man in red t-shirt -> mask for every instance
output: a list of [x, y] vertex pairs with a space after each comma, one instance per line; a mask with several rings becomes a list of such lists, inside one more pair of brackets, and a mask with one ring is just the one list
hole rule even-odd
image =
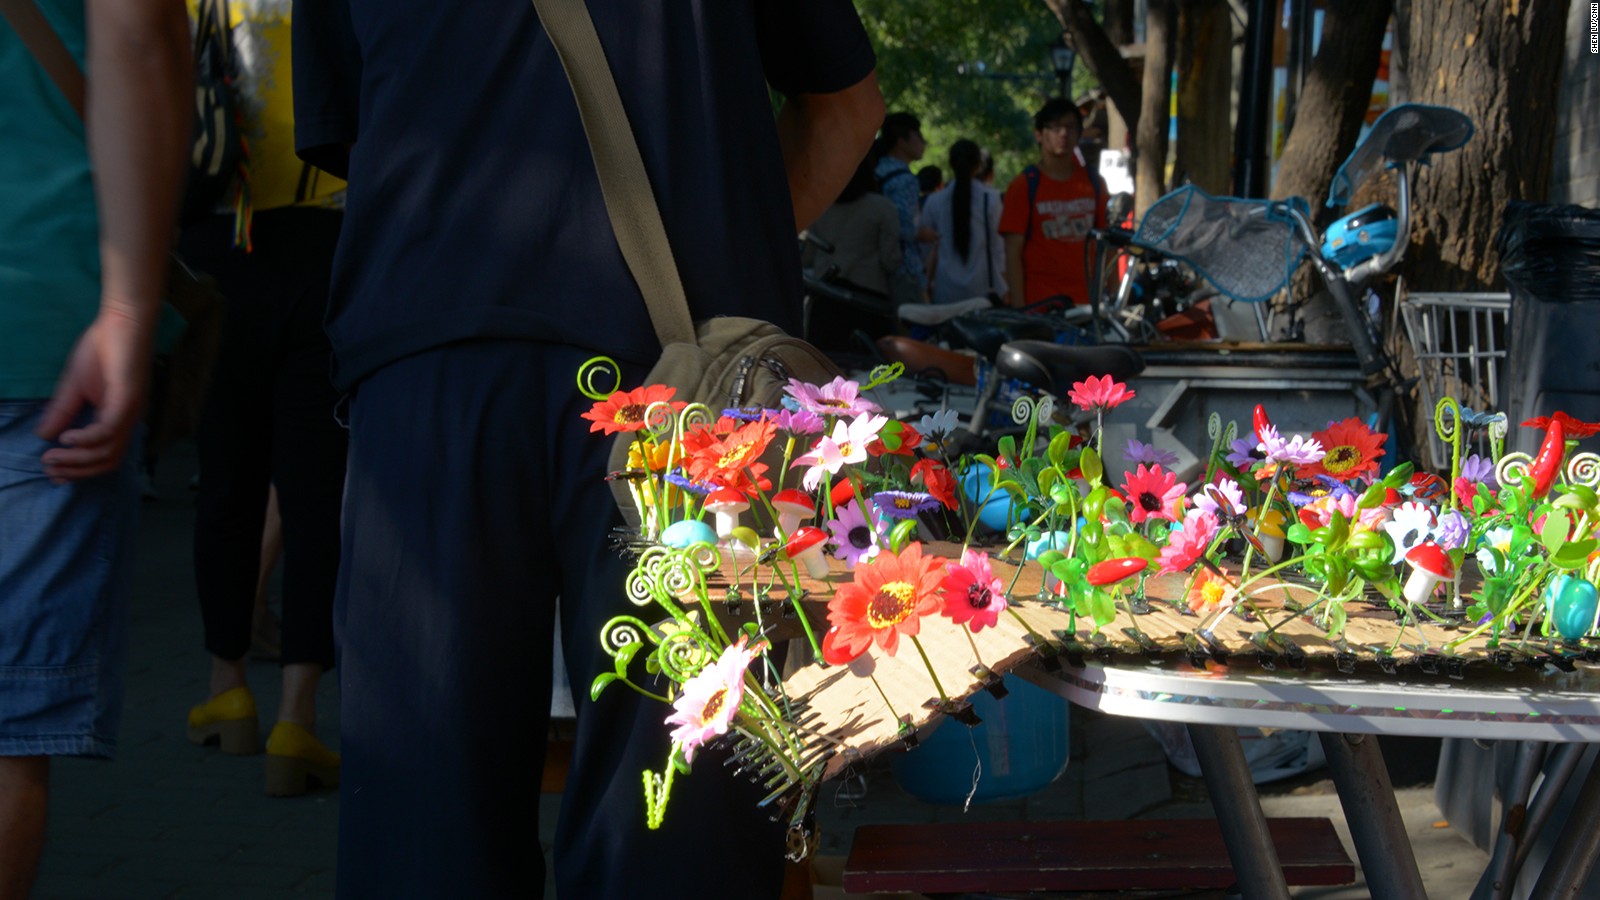
[[1031, 166], [1011, 182], [1005, 194], [999, 229], [1005, 240], [1009, 306], [1024, 306], [1063, 297], [1076, 304], [1089, 304], [1084, 248], [1088, 230], [1106, 225], [1106, 193], [1099, 177], [1080, 164], [1074, 153], [1083, 128], [1081, 114], [1073, 102], [1060, 98], [1050, 100], [1034, 117], [1035, 137], [1042, 153], [1038, 166]]

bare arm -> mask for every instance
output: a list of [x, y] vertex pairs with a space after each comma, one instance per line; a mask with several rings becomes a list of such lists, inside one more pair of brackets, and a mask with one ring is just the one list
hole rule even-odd
[[1023, 265], [1023, 251], [1025, 239], [1023, 234], [1008, 233], [1003, 235], [1006, 255], [1007, 304], [1016, 307], [1025, 306], [1025, 283]]
[[[117, 466], [141, 417], [148, 382], [155, 324], [165, 290], [165, 276], [191, 126], [191, 61], [187, 17], [182, 0], [88, 0], [86, 133], [94, 176], [102, 273], [100, 311], [73, 350], [38, 429], [41, 436], [62, 443], [42, 456], [48, 475], [59, 482], [101, 475]], [[94, 419], [82, 428], [68, 428], [85, 405], [95, 408]]]
[[883, 100], [874, 73], [852, 86], [841, 91], [824, 94], [804, 94], [784, 104], [778, 116], [777, 125], [794, 209], [797, 232], [811, 224], [835, 199], [865, 155], [884, 114]]

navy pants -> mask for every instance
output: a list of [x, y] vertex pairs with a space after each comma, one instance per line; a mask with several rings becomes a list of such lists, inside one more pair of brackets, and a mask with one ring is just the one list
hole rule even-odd
[[677, 779], [663, 829], [645, 828], [642, 773], [663, 770], [668, 747], [667, 706], [614, 684], [592, 703], [587, 686], [612, 664], [599, 647], [600, 630], [613, 615], [641, 613], [623, 595], [630, 564], [611, 547], [611, 530], [622, 523], [603, 478], [609, 443], [579, 417], [591, 404], [575, 390], [575, 373], [590, 353], [559, 345], [505, 341], [455, 344], [392, 363], [362, 382], [353, 398], [343, 554], [335, 621], [340, 650], [342, 770], [338, 884], [340, 898], [538, 897], [545, 879], [538, 835], [538, 799], [548, 723], [554, 608], [561, 597], [563, 648], [577, 706], [577, 735], [555, 843], [555, 875], [562, 900], [645, 897], [747, 900], [778, 897], [782, 879], [782, 830], [754, 805], [760, 796], [750, 784], [730, 778], [715, 753], [697, 757], [693, 776]]

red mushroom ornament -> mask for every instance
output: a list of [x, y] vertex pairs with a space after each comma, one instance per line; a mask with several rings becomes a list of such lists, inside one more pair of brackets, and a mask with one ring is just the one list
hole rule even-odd
[[1401, 592], [1408, 603], [1421, 604], [1426, 602], [1439, 582], [1454, 579], [1456, 570], [1454, 564], [1446, 552], [1436, 543], [1429, 541], [1418, 545], [1406, 554], [1405, 559], [1413, 569]]

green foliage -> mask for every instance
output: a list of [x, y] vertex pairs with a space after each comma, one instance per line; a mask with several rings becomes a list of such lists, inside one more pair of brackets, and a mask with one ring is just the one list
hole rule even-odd
[[[948, 149], [957, 139], [967, 138], [990, 150], [996, 158], [996, 186], [1001, 188], [1037, 156], [1031, 130], [1031, 114], [1058, 90], [1047, 49], [1060, 33], [1060, 25], [1044, 3], [1034, 0], [946, 0], [937, 4], [921, 0], [857, 0], [856, 5], [877, 53], [879, 82], [889, 111], [909, 111], [919, 116], [929, 146], [921, 162], [912, 166], [937, 165], [949, 176]], [[1074, 96], [1078, 96], [1094, 83], [1081, 64], [1075, 68]]]

